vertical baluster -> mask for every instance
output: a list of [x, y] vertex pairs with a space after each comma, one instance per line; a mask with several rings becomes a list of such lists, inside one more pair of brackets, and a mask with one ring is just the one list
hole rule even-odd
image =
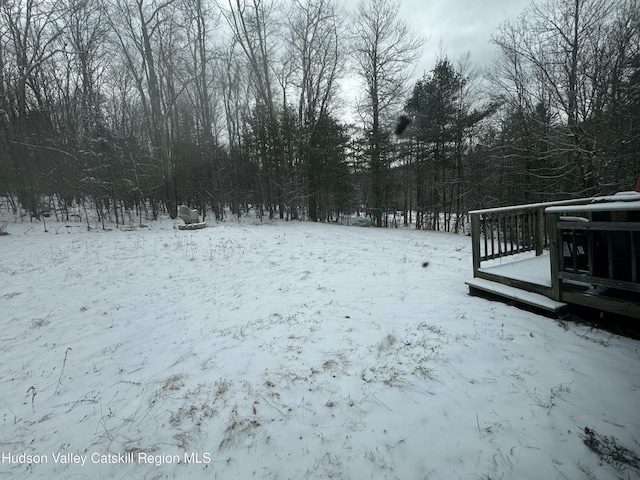
[[494, 258], [496, 253], [494, 242], [493, 240], [495, 236], [493, 232], [493, 215], [491, 215], [491, 216], [489, 219], [491, 223], [491, 258]]
[[497, 218], [497, 240], [498, 256], [501, 257], [502, 255], [501, 233], [502, 226], [501, 225], [501, 217], [500, 213], [498, 213]]
[[486, 214], [482, 214], [482, 224], [483, 232], [484, 248], [484, 252], [483, 257], [485, 260], [488, 256], [488, 243], [487, 234], [488, 236], [487, 227], [487, 223]]
[[638, 232], [629, 231], [630, 235], [631, 255], [631, 282], [638, 282], [638, 259], [637, 255], [638, 253], [636, 249], [635, 238]]
[[530, 250], [531, 244], [530, 237], [531, 239], [530, 232], [530, 212], [526, 212], [524, 219], [525, 225], [525, 239], [526, 251]]
[[594, 276], [594, 232], [591, 230], [587, 230], [587, 252], [588, 272], [590, 276]]
[[572, 268], [574, 273], [578, 272], [577, 246], [576, 230], [572, 228], [571, 233], [571, 240], [572, 244], [571, 248], [572, 258]]
[[608, 279], [615, 279], [614, 262], [614, 254], [613, 237], [613, 233], [610, 229], [607, 233], [607, 238], [608, 246], [607, 250], [608, 258]]
[[510, 240], [510, 254], [514, 254], [514, 220], [515, 214], [511, 214], [509, 218], [509, 222], [510, 236], [509, 234]]
[[504, 247], [505, 255], [509, 255], [513, 252], [510, 252], [508, 244], [509, 242], [510, 232], [509, 223], [511, 218], [511, 214], [507, 214], [504, 219]]
[[520, 253], [523, 249], [522, 220], [522, 212], [519, 212], [516, 218], [517, 241], [517, 248]]

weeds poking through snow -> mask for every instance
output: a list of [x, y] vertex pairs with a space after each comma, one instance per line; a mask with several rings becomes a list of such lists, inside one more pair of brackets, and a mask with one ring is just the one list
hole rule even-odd
[[37, 393], [35, 387], [33, 386], [31, 386], [27, 391], [28, 394], [31, 393], [31, 398], [32, 410], [35, 414], [35, 407], [34, 403], [35, 397]]
[[51, 315], [51, 311], [46, 317], [42, 318], [36, 318], [31, 321], [31, 324], [33, 328], [40, 328], [42, 327], [50, 324], [49, 318]]
[[85, 394], [79, 399], [75, 401], [65, 413], [69, 413], [78, 405], [84, 403], [95, 404], [99, 403], [99, 393], [93, 391]]
[[393, 470], [393, 465], [389, 464], [384, 457], [376, 446], [375, 452], [367, 447], [364, 454], [364, 458], [381, 469], [384, 470]]
[[71, 347], [68, 347], [65, 352], [63, 363], [58, 381], [56, 387], [54, 394], [57, 394], [58, 392], [59, 387], [61, 383], [62, 378], [66, 364], [68, 353], [72, 350]]
[[224, 398], [228, 392], [232, 384], [231, 380], [226, 379], [222, 379], [215, 382], [216, 389], [215, 394], [215, 400], [222, 398], [224, 401]]
[[164, 382], [161, 388], [162, 391], [165, 392], [179, 391], [184, 385], [184, 374], [174, 374], [167, 378]]
[[247, 438], [253, 435], [255, 431], [260, 425], [259, 421], [255, 418], [252, 419], [240, 417], [237, 412], [237, 405], [232, 410], [230, 419], [225, 430], [223, 438], [218, 446], [219, 450], [223, 450], [240, 444]]
[[568, 383], [570, 384], [560, 384], [550, 389], [549, 399], [545, 401], [539, 398], [538, 397], [538, 402], [539, 406], [548, 410], [549, 415], [552, 409], [552, 408], [556, 406], [556, 401], [559, 397], [559, 399], [564, 400], [562, 395], [565, 393], [571, 393], [570, 387], [573, 382]]
[[619, 444], [617, 440], [614, 436], [605, 436], [598, 434], [593, 428], [585, 427], [580, 435], [586, 445], [604, 461], [612, 466], [617, 470], [621, 472], [627, 472], [630, 470], [640, 476], [640, 457], [634, 452]]

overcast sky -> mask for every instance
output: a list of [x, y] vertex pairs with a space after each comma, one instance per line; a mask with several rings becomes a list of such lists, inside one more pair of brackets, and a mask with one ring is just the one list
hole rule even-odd
[[[481, 69], [488, 67], [497, 53], [495, 46], [489, 42], [492, 35], [500, 25], [509, 20], [515, 20], [534, 0], [399, 0], [400, 4], [399, 16], [405, 21], [408, 27], [422, 36], [425, 40], [422, 55], [414, 70], [411, 84], [433, 69], [438, 59], [444, 52], [454, 65], [462, 56], [470, 53], [471, 66]], [[345, 93], [342, 104], [337, 107], [338, 115], [349, 122], [358, 122], [355, 110], [356, 99], [364, 95], [358, 78], [351, 76], [340, 81]], [[355, 11], [357, 0], [343, 0], [348, 10]], [[536, 0], [539, 4], [545, 0]]]
[[434, 67], [442, 48], [450, 60], [454, 63], [463, 55], [470, 51], [472, 64], [483, 69], [490, 64], [496, 52], [495, 47], [490, 43], [491, 35], [504, 21], [516, 19], [530, 4], [532, 0], [400, 0], [400, 15], [406, 22], [408, 26], [426, 38], [423, 55], [419, 64], [416, 68], [415, 77], [419, 78]]

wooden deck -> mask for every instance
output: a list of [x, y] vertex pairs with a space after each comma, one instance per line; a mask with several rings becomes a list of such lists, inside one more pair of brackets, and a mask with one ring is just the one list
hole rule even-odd
[[622, 195], [508, 207], [470, 212], [472, 223], [473, 263], [474, 279], [467, 282], [472, 293], [486, 292], [524, 304], [555, 312], [572, 304], [640, 319], [640, 194]]

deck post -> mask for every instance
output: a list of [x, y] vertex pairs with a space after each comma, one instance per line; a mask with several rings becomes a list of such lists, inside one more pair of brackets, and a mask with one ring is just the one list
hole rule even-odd
[[536, 230], [535, 234], [536, 252], [536, 256], [539, 256], [543, 254], [545, 243], [545, 226], [544, 207], [541, 207], [536, 210]]
[[480, 214], [472, 213], [471, 216], [472, 249], [473, 273], [473, 277], [475, 278], [480, 267]]
[[550, 267], [551, 281], [551, 290], [550, 292], [552, 300], [561, 301], [561, 287], [559, 274], [561, 262], [563, 260], [562, 229], [557, 229], [556, 222], [559, 218], [559, 215], [553, 214], [547, 214], [547, 226], [549, 234]]

